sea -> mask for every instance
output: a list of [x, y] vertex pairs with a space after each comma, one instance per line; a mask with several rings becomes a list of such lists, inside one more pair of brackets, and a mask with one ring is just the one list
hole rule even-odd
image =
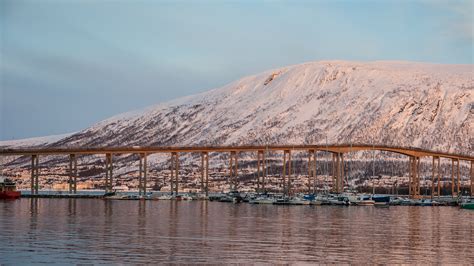
[[278, 263], [301, 264], [327, 263], [378, 264], [474, 264], [474, 211], [450, 207], [392, 206], [388, 208], [377, 208], [370, 206], [287, 206], [239, 204], [203, 201], [157, 201], [39, 198], [23, 198], [18, 200], [0, 202], [0, 264], [12, 265], [25, 264], [152, 264], [161, 263], [192, 264], [203, 263], [220, 264], [237, 263], [241, 264]]

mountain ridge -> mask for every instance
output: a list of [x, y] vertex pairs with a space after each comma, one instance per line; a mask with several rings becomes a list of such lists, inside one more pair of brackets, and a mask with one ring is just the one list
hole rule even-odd
[[245, 77], [218, 88], [114, 116], [60, 140], [46, 145], [52, 147], [87, 147], [141, 145], [167, 146], [204, 145], [287, 144], [324, 144], [327, 138], [330, 143], [355, 142], [409, 146], [469, 154], [473, 154], [474, 144], [472, 128], [474, 121], [474, 78], [472, 65], [452, 65], [399, 61], [356, 62], [334, 60], [305, 63], [268, 70], [258, 74]]

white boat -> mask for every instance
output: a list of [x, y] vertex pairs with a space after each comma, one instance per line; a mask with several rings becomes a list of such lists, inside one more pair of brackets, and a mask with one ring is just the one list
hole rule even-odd
[[328, 200], [330, 205], [350, 205], [350, 201], [349, 200], [346, 196], [340, 195], [329, 195]]
[[355, 205], [362, 206], [374, 206], [375, 202], [370, 196], [371, 195], [359, 195], [354, 203]]
[[173, 196], [171, 195], [163, 195], [159, 196], [152, 199], [161, 200], [169, 200], [173, 199]]
[[182, 194], [182, 200], [193, 200], [196, 198], [191, 195], [189, 194], [184, 194], [183, 196]]
[[294, 197], [289, 199], [289, 204], [294, 205], [310, 205], [311, 201], [298, 197]]
[[273, 204], [274, 200], [273, 198], [264, 196], [260, 196], [249, 200], [249, 203], [252, 204]]

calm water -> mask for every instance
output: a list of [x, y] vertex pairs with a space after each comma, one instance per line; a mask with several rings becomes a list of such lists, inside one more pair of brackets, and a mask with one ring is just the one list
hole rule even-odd
[[391, 207], [387, 210], [372, 207], [286, 206], [235, 204], [213, 202], [135, 201], [107, 201], [96, 199], [22, 199], [15, 201], [0, 201], [0, 263], [12, 264], [25, 263], [136, 263], [172, 262], [179, 263], [203, 263], [302, 262], [405, 263], [474, 263], [474, 211], [462, 210], [452, 207]]

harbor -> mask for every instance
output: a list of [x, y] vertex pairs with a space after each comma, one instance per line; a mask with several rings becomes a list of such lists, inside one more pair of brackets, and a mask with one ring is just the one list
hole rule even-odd
[[211, 193], [207, 196], [201, 193], [184, 193], [174, 194], [159, 192], [149, 192], [145, 195], [141, 195], [137, 192], [118, 192], [106, 193], [103, 191], [82, 191], [81, 193], [71, 194], [64, 191], [42, 191], [37, 194], [31, 194], [27, 191], [23, 191], [20, 197], [27, 198], [46, 198], [85, 199], [122, 200], [172, 201], [192, 201], [199, 200], [231, 203], [236, 204], [242, 203], [251, 204], [285, 205], [338, 206], [376, 206], [374, 207], [396, 206], [463, 206], [467, 209], [473, 208], [466, 203], [474, 203], [474, 199], [468, 196], [454, 198], [449, 196], [445, 197], [411, 199], [406, 195], [390, 195], [384, 194], [376, 195], [353, 192], [337, 194], [329, 193], [316, 195], [312, 194], [299, 194], [292, 196], [286, 196], [281, 193], [241, 193], [237, 191], [233, 191], [226, 193]]

